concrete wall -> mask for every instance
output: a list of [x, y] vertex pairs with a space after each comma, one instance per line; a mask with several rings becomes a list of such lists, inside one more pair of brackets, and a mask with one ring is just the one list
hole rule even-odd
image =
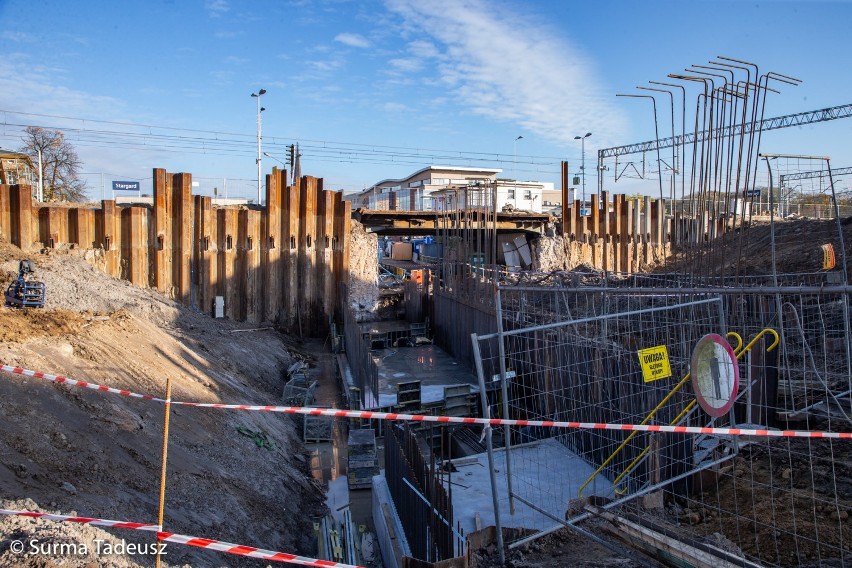
[[322, 179], [302, 177], [294, 188], [285, 186], [286, 172], [275, 169], [267, 177], [267, 206], [214, 207], [211, 197], [193, 196], [191, 174], [171, 174], [162, 169], [153, 169], [153, 205], [117, 206], [113, 200], [105, 200], [98, 209], [33, 204], [30, 186], [0, 185], [0, 236], [26, 251], [47, 248], [71, 247], [104, 251], [98, 267], [114, 277], [125, 279], [138, 286], [151, 287], [181, 303], [212, 315], [215, 296], [224, 296], [226, 317], [240, 321], [277, 323], [287, 332], [320, 337], [328, 331], [328, 316], [338, 310], [339, 284], [348, 281], [349, 239], [351, 208], [339, 192], [324, 191]]

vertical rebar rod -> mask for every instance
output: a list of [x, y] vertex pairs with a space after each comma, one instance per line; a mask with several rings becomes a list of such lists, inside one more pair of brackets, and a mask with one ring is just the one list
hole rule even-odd
[[[671, 134], [673, 141], [675, 138], [675, 129], [674, 106], [674, 96], [672, 92], [667, 90], [649, 87], [638, 86], [637, 88], [640, 89], [654, 91], [668, 94], [670, 98], [671, 116]], [[676, 176], [676, 171], [677, 167], [676, 162], [676, 144], [672, 143], [672, 172], [670, 196], [670, 207], [673, 206], [675, 194]], [[657, 143], [659, 146], [659, 137]], [[661, 171], [659, 175], [663, 175]], [[657, 149], [659, 152], [659, 147]]]
[[[160, 531], [163, 531], [164, 515], [164, 510], [166, 483], [169, 426], [172, 380], [169, 375], [166, 380], [166, 386], [163, 439], [161, 461], [161, 469], [159, 499], [158, 514], [158, 526]], [[156, 568], [160, 568], [161, 564], [161, 547], [158, 546], [156, 554], [155, 563]]]

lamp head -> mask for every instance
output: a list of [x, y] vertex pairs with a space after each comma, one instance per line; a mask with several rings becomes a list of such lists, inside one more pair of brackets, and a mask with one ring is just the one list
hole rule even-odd
[[592, 134], [593, 133], [589, 132], [585, 134], [584, 138], [587, 138], [591, 136]]
[[266, 94], [267, 91], [265, 89], [261, 88], [258, 93], [258, 95], [262, 95]]

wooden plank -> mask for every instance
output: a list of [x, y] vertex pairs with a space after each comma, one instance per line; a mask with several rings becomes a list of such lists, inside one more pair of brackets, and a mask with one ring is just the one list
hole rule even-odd
[[629, 541], [643, 543], [646, 549], [656, 550], [663, 558], [667, 556], [678, 560], [679, 565], [697, 568], [761, 568], [760, 565], [708, 544], [701, 543], [701, 549], [671, 535], [660, 532], [592, 506], [587, 505], [585, 509], [611, 522], [614, 529]]

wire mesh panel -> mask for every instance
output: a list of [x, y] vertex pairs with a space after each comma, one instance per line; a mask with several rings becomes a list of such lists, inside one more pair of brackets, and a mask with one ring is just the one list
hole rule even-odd
[[[540, 420], [568, 420], [602, 423], [641, 423], [668, 424], [675, 421], [689, 402], [689, 396], [679, 384], [687, 374], [691, 350], [701, 335], [725, 332], [718, 298], [682, 303], [665, 297], [647, 299], [644, 309], [508, 330], [503, 334], [504, 346], [503, 371], [509, 377], [506, 401], [500, 401], [501, 391], [492, 392], [492, 415], [506, 415], [510, 418]], [[562, 432], [523, 428], [509, 431], [509, 445], [552, 438], [580, 458], [569, 465], [573, 475], [552, 482], [552, 473], [562, 467], [527, 452], [522, 460], [511, 460], [516, 450], [509, 450], [505, 469], [514, 494], [541, 509], [526, 517], [522, 507], [505, 523], [517, 526], [540, 526], [540, 515], [563, 519], [573, 499], [581, 495], [589, 478], [588, 492], [610, 496], [614, 494], [613, 481], [649, 447], [653, 446], [652, 459], [635, 464], [622, 483], [636, 489], [677, 477], [692, 469], [691, 448], [686, 437], [639, 434], [630, 437], [619, 431], [581, 430]], [[488, 378], [501, 373], [499, 335], [480, 340], [483, 370]], [[663, 351], [668, 371], [650, 377], [640, 353], [653, 348]], [[601, 465], [602, 476], [592, 476]]]
[[[479, 339], [484, 377], [490, 381], [491, 414], [517, 418], [592, 422], [708, 425], [714, 422], [696, 403], [690, 379], [670, 397], [674, 387], [690, 370], [689, 355], [702, 334], [727, 332], [738, 361], [740, 380], [732, 410], [714, 421], [717, 426], [729, 424], [832, 431], [852, 430], [852, 383], [850, 379], [847, 290], [842, 286], [807, 289], [790, 285], [802, 276], [780, 274], [778, 287], [754, 277], [750, 287], [719, 281], [705, 291], [674, 275], [644, 275], [620, 282], [602, 274], [573, 288], [502, 287], [499, 294], [503, 342], [502, 356], [498, 333]], [[580, 494], [617, 516], [674, 539], [683, 548], [706, 546], [766, 565], [852, 565], [852, 450], [849, 443], [818, 439], [784, 439], [626, 433], [592, 430], [554, 432], [524, 428], [510, 431], [508, 461], [498, 464], [504, 490], [501, 507], [504, 526], [524, 526], [542, 530], [545, 521], [578, 524], [590, 515]], [[646, 384], [638, 351], [665, 344], [673, 376]], [[524, 446], [529, 441], [541, 447], [558, 442], [565, 452], [554, 454]], [[580, 458], [596, 476], [583, 475], [567, 451]], [[499, 381], [501, 363], [508, 382], [505, 406]], [[509, 487], [516, 511], [509, 514]]]

